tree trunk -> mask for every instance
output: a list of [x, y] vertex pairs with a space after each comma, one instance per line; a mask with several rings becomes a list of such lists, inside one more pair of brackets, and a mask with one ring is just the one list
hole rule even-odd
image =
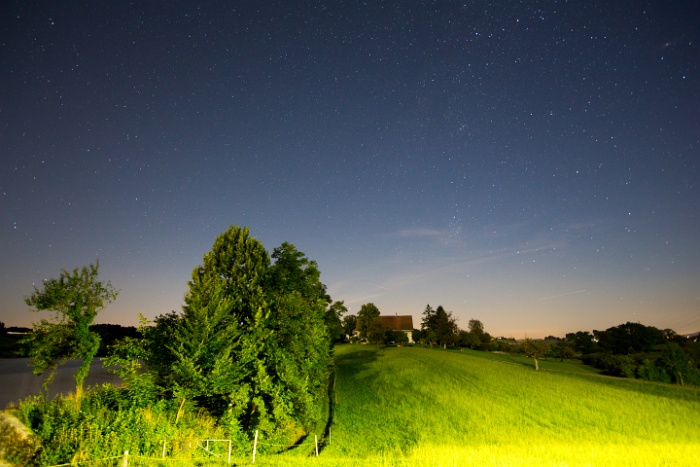
[[178, 409], [175, 421], [175, 425], [177, 425], [178, 422], [183, 415], [184, 414], [184, 410], [183, 410], [185, 403], [186, 399], [184, 397]]
[[84, 382], [89, 372], [92, 360], [92, 356], [88, 357], [84, 357], [82, 362], [75, 374], [74, 377], [76, 384], [76, 400], [80, 400], [82, 396], [83, 392]]

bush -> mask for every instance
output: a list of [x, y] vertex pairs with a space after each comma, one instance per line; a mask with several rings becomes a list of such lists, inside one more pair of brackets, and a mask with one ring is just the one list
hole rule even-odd
[[408, 337], [406, 333], [402, 331], [392, 330], [387, 330], [385, 336], [385, 340], [389, 343], [402, 344], [408, 344]]
[[596, 354], [583, 355], [581, 359], [583, 363], [592, 366], [601, 370], [604, 374], [612, 376], [617, 376], [629, 378], [635, 377], [637, 365], [633, 357], [626, 355], [613, 355], [605, 353], [600, 353]]
[[127, 391], [115, 388], [109, 385], [103, 385], [86, 393], [78, 405], [74, 399], [47, 401], [41, 398], [32, 398], [21, 402], [16, 417], [32, 430], [42, 447], [26, 465], [56, 465], [78, 460], [85, 462], [96, 459], [119, 456], [126, 450], [135, 455], [160, 455], [165, 442], [169, 455], [177, 454], [187, 446], [195, 446], [198, 439], [227, 437], [228, 433], [204, 411], [194, 411], [191, 406], [180, 407], [175, 400], [162, 400], [148, 407], [144, 407]]
[[642, 358], [636, 359], [627, 355], [613, 355], [606, 353], [588, 354], [580, 357], [583, 363], [602, 370], [605, 375], [627, 377], [635, 377], [646, 380], [665, 383], [688, 384], [700, 386], [700, 372], [691, 354], [674, 342], [667, 344], [662, 354], [658, 359]]
[[641, 364], [637, 367], [636, 374], [637, 377], [644, 380], [666, 383], [671, 383], [672, 381], [665, 369], [661, 367], [654, 362], [648, 359], [644, 359]]
[[665, 370], [674, 382], [682, 385], [686, 383], [697, 384], [699, 377], [697, 366], [690, 354], [677, 344], [672, 342], [667, 345], [661, 356], [657, 361], [657, 365]]

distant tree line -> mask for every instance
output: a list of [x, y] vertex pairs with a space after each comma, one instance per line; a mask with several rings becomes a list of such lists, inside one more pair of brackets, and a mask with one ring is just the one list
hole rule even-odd
[[[601, 370], [605, 374], [614, 376], [631, 377], [660, 382], [700, 385], [700, 372], [698, 368], [697, 345], [670, 329], [662, 329], [629, 322], [600, 331], [580, 331], [566, 334], [565, 338], [548, 336], [544, 339], [527, 338], [521, 341], [503, 338], [495, 339], [485, 331], [482, 321], [470, 319], [467, 330], [460, 329], [452, 313], [440, 306], [433, 308], [428, 304], [422, 313], [421, 329], [413, 330], [413, 341], [425, 345], [447, 347], [457, 346], [471, 349], [522, 354], [533, 359], [535, 370], [539, 369], [539, 361], [544, 358], [555, 358], [561, 361], [576, 358]], [[379, 319], [380, 313], [374, 304], [370, 303], [362, 306], [357, 318], [353, 316], [352, 326], [356, 322], [360, 335], [372, 343], [379, 344], [383, 342], [402, 342], [406, 338], [404, 332], [392, 332], [384, 327]]]
[[[0, 357], [5, 358], [28, 357], [30, 353], [31, 337], [27, 336], [32, 332], [32, 328], [11, 326], [6, 328], [3, 333], [2, 326], [5, 323], [0, 323]], [[109, 347], [115, 344], [126, 337], [139, 337], [140, 335], [136, 327], [132, 326], [124, 326], [116, 324], [92, 324], [87, 328], [92, 332], [99, 336], [99, 347], [95, 357], [106, 357], [108, 354]]]
[[361, 339], [375, 345], [388, 344], [395, 344], [402, 345], [408, 343], [408, 336], [404, 331], [398, 330], [392, 330], [385, 325], [380, 318], [380, 312], [376, 305], [370, 302], [362, 305], [357, 316], [353, 315], [348, 315], [343, 318], [343, 326], [346, 340], [353, 342]]
[[[445, 348], [457, 345], [474, 349], [485, 350], [493, 339], [484, 329], [483, 323], [475, 319], [469, 320], [469, 331], [460, 329], [452, 312], [446, 311], [441, 305], [434, 309], [428, 304], [424, 310], [420, 329], [414, 329], [411, 334], [412, 342], [433, 346], [441, 346]], [[357, 332], [360, 338], [370, 343], [378, 345], [383, 343], [402, 344], [407, 344], [409, 340], [406, 332], [399, 330], [392, 330], [385, 326], [380, 318], [380, 311], [374, 303], [368, 303], [361, 306], [357, 316], [351, 315], [343, 317], [343, 326], [346, 336], [353, 336], [353, 332]]]
[[461, 329], [458, 325], [457, 321], [452, 312], [446, 310], [440, 305], [434, 309], [428, 304], [425, 308], [422, 315], [421, 328], [413, 332], [413, 337], [414, 341], [427, 345], [437, 345], [446, 348], [452, 346], [457, 346], [479, 350], [487, 350], [492, 340], [491, 335], [485, 331], [483, 323], [476, 319], [471, 319], [468, 323], [468, 330]]
[[595, 330], [591, 333], [583, 331], [566, 334], [565, 341], [580, 357], [583, 362], [602, 370], [605, 374], [624, 377], [634, 377], [646, 380], [671, 383], [700, 385], [700, 374], [697, 356], [692, 350], [698, 346], [670, 329], [660, 329], [638, 323], [627, 322], [601, 331]]

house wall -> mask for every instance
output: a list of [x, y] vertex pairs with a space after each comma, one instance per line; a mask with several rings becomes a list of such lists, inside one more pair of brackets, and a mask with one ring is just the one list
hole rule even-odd
[[403, 331], [407, 334], [408, 340], [408, 342], [412, 344], [414, 343], [412, 336], [412, 332], [414, 331]]

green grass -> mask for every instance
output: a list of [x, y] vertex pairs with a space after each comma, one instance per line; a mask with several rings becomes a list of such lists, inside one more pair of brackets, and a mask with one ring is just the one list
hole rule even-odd
[[[579, 360], [566, 360], [562, 362], [556, 359], [545, 358], [539, 360], [540, 368], [544, 370], [560, 371], [572, 373], [591, 374], [601, 374], [600, 370], [584, 364]], [[532, 359], [521, 355], [513, 355], [505, 353], [496, 353], [466, 349], [453, 350], [454, 351], [476, 357], [494, 360], [508, 363], [512, 363], [524, 365], [534, 368], [534, 363]]]
[[[700, 389], [601, 376], [576, 361], [543, 361], [542, 371], [536, 372], [531, 359], [485, 352], [433, 349], [419, 347], [383, 348], [361, 345], [336, 346], [336, 373], [330, 436], [323, 439], [323, 422], [315, 428], [324, 446], [319, 457], [312, 457], [314, 432], [295, 448], [276, 455], [265, 453], [263, 438], [255, 466], [460, 466], [464, 465], [497, 466], [694, 465], [700, 445]], [[226, 466], [224, 458], [214, 459], [197, 447], [197, 439], [226, 437], [208, 416], [188, 409], [177, 427], [158, 421], [173, 416], [172, 411], [154, 407], [131, 412], [101, 410], [89, 412], [73, 410], [69, 400], [41, 409], [60, 411], [48, 418], [60, 424], [81, 414], [86, 418], [77, 432], [58, 431], [79, 443], [64, 457], [82, 465], [111, 466], [118, 462], [126, 448], [130, 450], [129, 466]], [[252, 446], [233, 452], [234, 465], [250, 465]], [[112, 429], [110, 436], [93, 438], [91, 434], [105, 431], [97, 426], [104, 422]], [[168, 440], [168, 460], [159, 459], [163, 440]], [[216, 451], [223, 455], [224, 445], [215, 445]], [[47, 457], [42, 465], [53, 465]], [[97, 402], [110, 395], [108, 390]]]
[[493, 354], [452, 351], [414, 347], [380, 349], [358, 345], [337, 347], [336, 352], [337, 372], [336, 403], [330, 443], [315, 462], [331, 465], [462, 465], [476, 463], [484, 465], [690, 465], [700, 446], [700, 390], [596, 376], [575, 364], [550, 362], [537, 373], [529, 365], [506, 364], [493, 358]]

